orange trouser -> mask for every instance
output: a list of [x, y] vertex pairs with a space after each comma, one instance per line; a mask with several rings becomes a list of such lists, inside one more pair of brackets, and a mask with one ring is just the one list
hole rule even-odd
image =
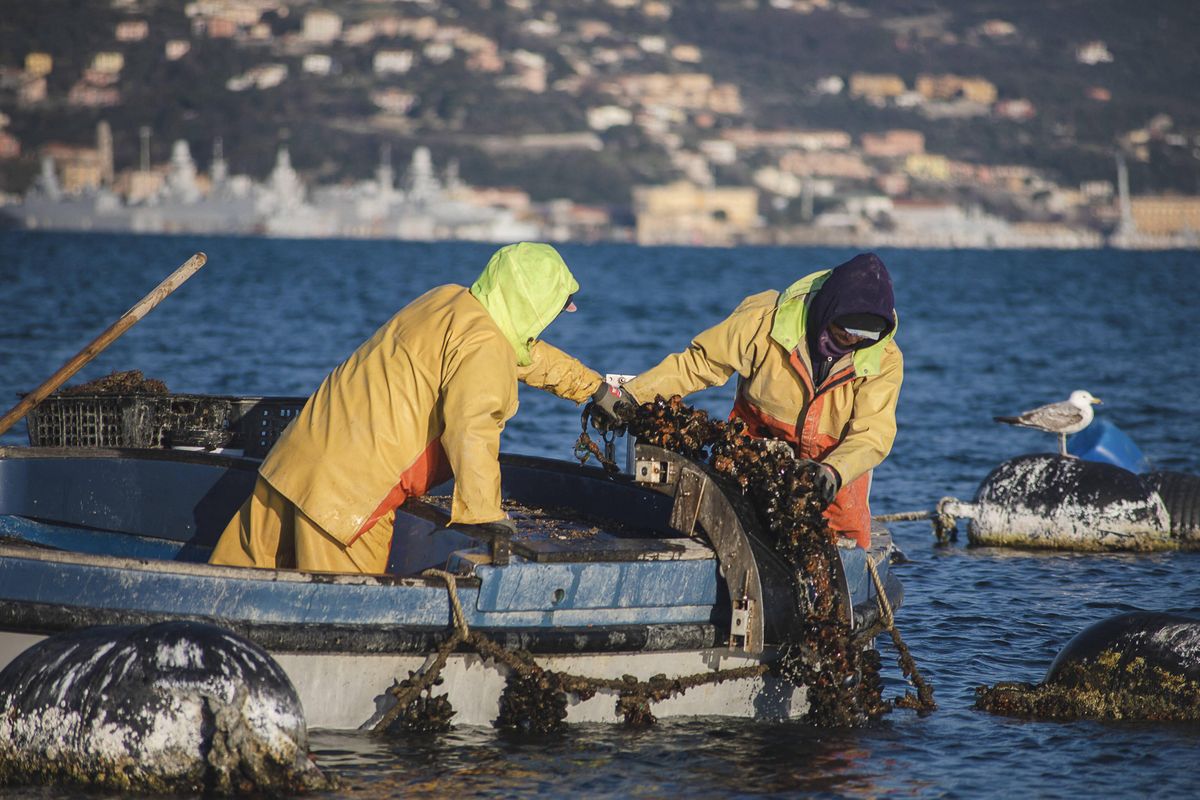
[[349, 545], [341, 544], [260, 476], [252, 493], [228, 524], [213, 550], [208, 563], [220, 565], [277, 569], [296, 568], [306, 571], [369, 574], [385, 573], [390, 549], [395, 514], [393, 510], [384, 514]]

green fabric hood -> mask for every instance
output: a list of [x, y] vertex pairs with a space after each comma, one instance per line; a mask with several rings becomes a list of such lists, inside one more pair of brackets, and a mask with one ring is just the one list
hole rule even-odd
[[548, 244], [523, 242], [502, 247], [491, 258], [480, 276], [469, 291], [483, 305], [516, 352], [518, 365], [527, 366], [532, 362], [530, 347], [544, 330], [561, 312], [570, 296], [579, 290], [579, 285], [558, 252]]

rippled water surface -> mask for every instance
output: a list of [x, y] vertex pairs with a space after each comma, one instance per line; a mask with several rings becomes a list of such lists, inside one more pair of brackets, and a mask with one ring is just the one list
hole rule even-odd
[[[551, 739], [510, 738], [486, 729], [461, 729], [444, 736], [387, 742], [361, 735], [313, 732], [318, 762], [346, 777], [353, 797], [497, 795], [691, 797], [742, 795], [912, 796], [1197, 796], [1200, 726], [1022, 722], [972, 711], [973, 687], [1002, 680], [1038, 680], [1061, 645], [1087, 624], [1135, 607], [1200, 615], [1200, 555], [1180, 553], [1147, 556], [1025, 553], [959, 545], [935, 550], [925, 523], [893, 528], [912, 562], [901, 571], [908, 597], [897, 622], [924, 672], [934, 684], [941, 710], [924, 720], [901, 710], [869, 730], [837, 731], [714, 720], [663, 723], [648, 732], [585, 726]], [[945, 495], [969, 499], [990, 468], [1012, 455], [1054, 449], [1052, 436], [994, 424], [991, 415], [1017, 412], [1085, 388], [1105, 401], [1099, 412], [1125, 430], [1160, 468], [1200, 474], [1198, 253], [880, 251], [895, 281], [906, 372], [895, 451], [876, 472], [872, 507], [878, 513], [929, 508]], [[151, 238], [0, 233], [0, 407], [37, 385], [196, 250], [208, 252], [210, 264], [79, 374], [76, 382], [135, 367], [179, 392], [303, 395], [399, 307], [435, 284], [473, 281], [493, 248], [486, 245], [271, 241], [197, 237]], [[603, 371], [637, 373], [722, 318], [748, 293], [784, 286], [808, 272], [844, 261], [854, 251], [823, 249], [642, 249], [618, 246], [563, 246], [561, 250], [582, 284], [577, 313], [556, 320], [544, 337]], [[580, 424], [576, 407], [522, 387], [521, 409], [504, 434], [505, 450], [568, 458]], [[723, 416], [730, 404], [732, 385], [697, 396], [701, 405]], [[0, 438], [7, 445], [25, 441], [20, 426]], [[895, 668], [889, 670], [889, 695], [904, 688]], [[51, 790], [27, 790], [24, 797], [64, 797]], [[888, 641], [879, 640], [886, 662], [894, 660]]]

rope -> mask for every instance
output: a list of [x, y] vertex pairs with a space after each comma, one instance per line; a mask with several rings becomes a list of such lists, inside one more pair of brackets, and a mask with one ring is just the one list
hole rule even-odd
[[[384, 733], [424, 691], [436, 682], [450, 655], [464, 641], [483, 657], [492, 659], [522, 676], [547, 674], [527, 652], [508, 650], [477, 631], [469, 631], [458, 594], [455, 575], [439, 569], [426, 569], [421, 576], [441, 578], [446, 583], [455, 631], [438, 649], [434, 658], [422, 670], [389, 690], [397, 702], [382, 715], [372, 729], [373, 733]], [[650, 702], [663, 699], [699, 686], [766, 675], [773, 668], [768, 664], [755, 664], [741, 667], [713, 670], [675, 678], [657, 675], [643, 682], [630, 675], [610, 679], [571, 675], [567, 673], [553, 673], [563, 691], [589, 696], [599, 689], [619, 692], [619, 704], [641, 699]]]
[[436, 568], [423, 571], [422, 576], [442, 578], [446, 582], [451, 608], [454, 631], [452, 635], [438, 647], [433, 661], [427, 664], [419, 674], [410, 674], [409, 678], [389, 690], [396, 699], [396, 704], [386, 711], [372, 729], [373, 733], [383, 733], [401, 716], [407, 711], [408, 707], [424, 691], [434, 684], [448, 660], [449, 655], [465, 640], [471, 635], [466, 624], [464, 612], [457, 594], [456, 575]]
[[456, 576], [452, 573], [438, 569], [431, 568], [425, 570], [420, 574], [424, 577], [436, 577], [441, 578], [446, 582], [452, 610], [453, 623], [457, 633], [464, 639], [468, 638], [469, 632], [462, 606], [457, 593]]
[[911, 511], [909, 512], [902, 512], [880, 515], [873, 515], [872, 520], [880, 522], [918, 521], [930, 519], [935, 516], [933, 512], [925, 511]]
[[921, 716], [936, 710], [932, 687], [926, 683], [917, 666], [894, 621], [894, 613], [878, 573], [876, 562], [868, 554], [867, 567], [876, 591], [876, 598], [882, 622], [888, 632], [899, 654], [899, 662], [904, 673], [918, 690], [915, 699], [911, 694], [907, 694], [896, 704], [916, 709]]
[[879, 515], [874, 515], [872, 519], [881, 523], [930, 520], [933, 532], [938, 544], [946, 544], [957, 539], [957, 522], [959, 518], [973, 518], [974, 512], [973, 506], [948, 496], [941, 499], [933, 511], [910, 511]]

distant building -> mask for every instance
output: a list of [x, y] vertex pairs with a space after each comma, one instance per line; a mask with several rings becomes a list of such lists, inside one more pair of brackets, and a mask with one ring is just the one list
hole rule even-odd
[[686, 44], [679, 44], [671, 48], [670, 54], [673, 59], [680, 62], [692, 64], [700, 63], [702, 60], [702, 55], [700, 49], [694, 45]]
[[402, 74], [406, 73], [412, 68], [415, 57], [412, 51], [406, 50], [379, 50], [373, 56], [373, 70], [377, 75]]
[[413, 92], [401, 90], [393, 87], [378, 89], [371, 92], [370, 99], [376, 106], [387, 113], [400, 115], [407, 114], [416, 103], [417, 95]]
[[269, 63], [255, 66], [240, 75], [229, 78], [226, 83], [226, 88], [236, 92], [254, 88], [265, 90], [277, 87], [288, 78], [288, 68], [286, 64], [278, 63]]
[[331, 11], [324, 9], [314, 9], [306, 13], [303, 19], [301, 36], [305, 41], [322, 44], [329, 44], [337, 40], [341, 34], [343, 22], [341, 16]]
[[590, 42], [596, 39], [609, 36], [612, 32], [612, 26], [608, 23], [600, 20], [592, 19], [582, 19], [576, 25], [576, 32], [580, 39], [585, 42]]
[[1026, 121], [1036, 117], [1036, 109], [1032, 102], [1026, 99], [1010, 99], [996, 102], [993, 107], [993, 113], [998, 117], [1018, 121]]
[[24, 70], [27, 76], [35, 78], [42, 77], [49, 74], [53, 68], [53, 61], [52, 56], [47, 53], [41, 52], [31, 52], [26, 55], [24, 63]]
[[849, 91], [851, 97], [878, 101], [882, 101], [899, 96], [905, 92], [907, 88], [903, 80], [897, 75], [891, 74], [855, 73], [850, 76]]
[[667, 52], [667, 42], [664, 37], [656, 35], [639, 36], [638, 45], [641, 50], [647, 53], [654, 54], [663, 54]]
[[1111, 63], [1114, 59], [1112, 54], [1103, 41], [1096, 40], [1085, 43], [1077, 48], [1075, 52], [1076, 61], [1083, 64], [1090, 65], [1095, 65], [1103, 63]]
[[753, 128], [731, 128], [721, 132], [721, 138], [730, 142], [741, 148], [749, 149], [754, 148], [797, 149], [812, 152], [831, 150], [846, 150], [852, 145], [852, 139], [849, 133], [839, 130], [816, 130], [802, 129], [780, 130], [760, 130]]
[[945, 156], [933, 154], [912, 154], [905, 159], [904, 170], [910, 177], [922, 180], [937, 182], [944, 182], [949, 180], [951, 176], [950, 162]]
[[326, 54], [309, 54], [303, 57], [302, 66], [304, 72], [315, 75], [322, 76], [327, 76], [331, 73], [333, 64], [332, 58]]
[[636, 218], [636, 241], [644, 246], [665, 244], [730, 246], [743, 239], [761, 224], [758, 212], [758, 190], [751, 187], [728, 187], [702, 188], [682, 181], [669, 185], [635, 187], [634, 192], [634, 210]]
[[164, 46], [164, 55], [170, 61], [174, 61], [178, 60], [187, 54], [191, 50], [191, 45], [190, 41], [183, 39], [173, 39], [167, 41]]
[[925, 136], [920, 131], [903, 129], [894, 129], [879, 133], [864, 133], [861, 137], [862, 152], [868, 157], [885, 158], [895, 158], [924, 153], [925, 149]]
[[1015, 36], [1017, 32], [1016, 26], [1007, 21], [999, 19], [989, 19], [980, 26], [980, 32], [987, 37], [995, 39], [1002, 39]]
[[21, 148], [19, 140], [14, 136], [4, 131], [0, 130], [0, 160], [6, 160], [18, 158], [21, 152]]
[[38, 77], [34, 78], [26, 78], [20, 82], [18, 90], [18, 104], [22, 106], [33, 105], [46, 101], [47, 95], [47, 91], [48, 83], [46, 77]]
[[143, 40], [148, 36], [149, 28], [147, 21], [143, 20], [127, 20], [117, 23], [115, 30], [115, 37], [117, 41], [126, 42], [134, 42]]
[[1167, 196], [1135, 196], [1130, 199], [1131, 213], [1138, 232], [1150, 236], [1170, 236], [1184, 234], [1200, 234], [1200, 196]]
[[857, 153], [790, 151], [779, 158], [779, 169], [797, 175], [805, 175], [840, 178], [850, 180], [869, 180], [875, 174], [873, 169], [865, 163], [861, 155]]
[[994, 84], [982, 78], [974, 77], [966, 77], [950, 74], [935, 75], [923, 74], [917, 77], [915, 88], [925, 99], [942, 101], [947, 100], [962, 99], [977, 103], [989, 105], [997, 99], [998, 92]]
[[711, 76], [705, 73], [644, 73], [623, 75], [615, 80], [615, 85], [618, 92], [646, 106], [657, 105], [689, 111], [709, 111], [720, 114], [740, 114], [742, 110], [740, 92], [735, 84], [716, 84]]
[[113, 51], [98, 52], [93, 58], [90, 68], [98, 72], [113, 75], [119, 74], [122, 70], [124, 66], [124, 56], [122, 53]]
[[647, 18], [665, 20], [670, 18], [672, 14], [672, 10], [670, 4], [661, 0], [645, 0], [642, 6], [642, 12]]
[[632, 112], [627, 109], [614, 105], [605, 105], [587, 109], [587, 118], [589, 127], [594, 130], [606, 130], [613, 127], [626, 126], [632, 124], [633, 118]]
[[722, 139], [710, 139], [700, 142], [699, 149], [708, 159], [712, 163], [722, 165], [731, 165], [736, 163], [738, 155], [737, 147], [734, 142]]

